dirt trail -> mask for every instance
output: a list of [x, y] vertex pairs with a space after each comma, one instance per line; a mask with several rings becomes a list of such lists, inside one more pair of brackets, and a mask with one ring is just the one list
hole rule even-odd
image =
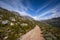
[[19, 39], [22, 40], [44, 40], [42, 33], [41, 35], [42, 32], [38, 25], [36, 25], [36, 27], [24, 35]]

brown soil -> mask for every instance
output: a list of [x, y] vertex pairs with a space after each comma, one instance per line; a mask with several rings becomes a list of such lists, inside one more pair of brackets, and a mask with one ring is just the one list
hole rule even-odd
[[45, 40], [43, 37], [42, 33], [41, 35], [42, 32], [39, 26], [37, 24], [36, 27], [24, 35], [19, 39], [22, 40]]

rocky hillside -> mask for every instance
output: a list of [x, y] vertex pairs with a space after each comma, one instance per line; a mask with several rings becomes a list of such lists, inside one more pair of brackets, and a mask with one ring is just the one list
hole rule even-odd
[[51, 25], [56, 27], [60, 27], [60, 17], [56, 18], [53, 18], [49, 20], [43, 21]]
[[24, 17], [20, 16], [18, 12], [9, 11], [0, 7], [0, 40], [18, 40], [20, 37], [21, 36], [23, 35], [32, 29], [37, 25], [39, 25], [43, 33], [41, 34], [45, 35], [43, 37], [47, 40], [60, 40], [60, 29], [57, 27], [52, 26], [54, 27], [51, 26], [51, 25], [37, 21], [36, 21], [31, 18], [27, 16]]
[[45, 23], [41, 22], [37, 21], [39, 22], [37, 23], [40, 27], [43, 32], [42, 34], [44, 35], [45, 40], [60, 40], [60, 28], [56, 27], [55, 27], [44, 22]]
[[33, 28], [34, 28], [35, 24], [33, 21], [34, 20], [30, 20], [27, 18], [21, 17], [20, 14], [19, 16], [17, 12], [11, 12], [5, 9], [1, 8], [0, 9], [0, 40], [6, 40], [4, 39], [11, 40], [17, 40], [17, 38], [24, 34]]

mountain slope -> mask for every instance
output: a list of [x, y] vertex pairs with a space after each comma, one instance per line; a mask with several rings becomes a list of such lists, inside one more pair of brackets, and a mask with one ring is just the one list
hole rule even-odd
[[[4, 39], [11, 40], [15, 40], [19, 37], [27, 32], [32, 29], [35, 25], [33, 21], [34, 20], [30, 21], [29, 19], [21, 17], [20, 15], [16, 15], [19, 13], [15, 12], [11, 12], [5, 9], [1, 8], [0, 9], [0, 40], [6, 40]], [[5, 38], [6, 37], [8, 38]]]
[[44, 33], [42, 33], [44, 38], [47, 40], [60, 40], [60, 29], [57, 27], [55, 27], [45, 23], [33, 20], [32, 18], [26, 16], [24, 17], [20, 16], [17, 12], [13, 12], [12, 10], [12, 12], [8, 10], [4, 9], [0, 7], [0, 40], [17, 40], [23, 35], [28, 32], [32, 29], [37, 25], [42, 29], [40, 30]]
[[55, 18], [48, 20], [42, 22], [45, 22], [55, 27], [60, 27], [60, 17], [56, 18]]
[[38, 24], [43, 32], [42, 34], [44, 35], [45, 40], [60, 40], [60, 28], [52, 26], [44, 22], [41, 22], [37, 21], [36, 23]]

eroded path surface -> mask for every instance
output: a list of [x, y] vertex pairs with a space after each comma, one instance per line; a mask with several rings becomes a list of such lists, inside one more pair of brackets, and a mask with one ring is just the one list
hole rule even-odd
[[22, 40], [44, 40], [42, 33], [41, 35], [42, 32], [38, 25], [36, 25], [36, 27], [24, 35], [19, 39]]

